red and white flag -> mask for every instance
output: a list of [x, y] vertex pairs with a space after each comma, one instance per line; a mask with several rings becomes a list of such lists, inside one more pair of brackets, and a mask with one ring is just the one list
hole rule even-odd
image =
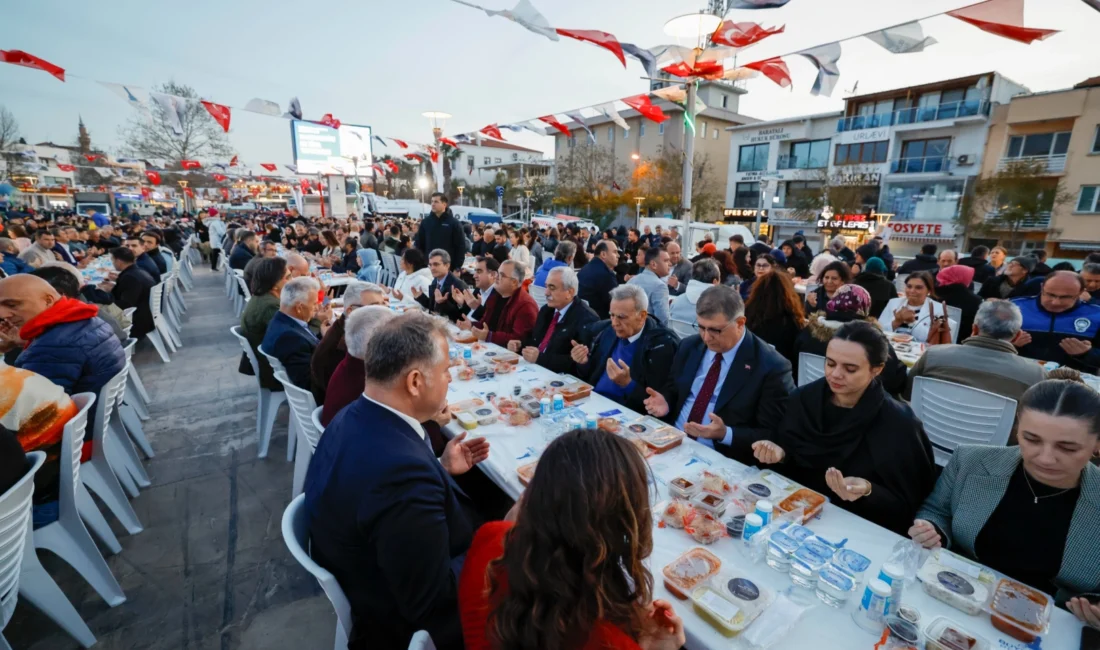
[[230, 168], [238, 165], [238, 156], [234, 155], [231, 160], [229, 164]]
[[391, 160], [386, 160], [382, 162], [384, 162], [390, 169], [393, 174], [399, 173], [400, 169], [399, 165], [395, 162]]
[[405, 158], [409, 160], [416, 160], [423, 163], [423, 158], [420, 154], [414, 153], [409, 153], [404, 155]]
[[591, 43], [608, 50], [616, 56], [625, 68], [626, 64], [625, 57], [621, 45], [615, 36], [606, 32], [595, 30], [584, 30], [556, 29], [555, 31], [560, 35]]
[[570, 130], [563, 124], [559, 121], [551, 114], [537, 118], [542, 122], [546, 123], [567, 137], [571, 136]]
[[636, 110], [642, 115], [652, 121], [659, 123], [666, 121], [670, 118], [662, 112], [660, 107], [653, 105], [648, 95], [644, 94], [626, 98], [621, 100], [628, 106]]
[[777, 28], [763, 28], [756, 23], [744, 22], [737, 22], [726, 20], [719, 26], [711, 37], [711, 41], [716, 44], [742, 48], [747, 47], [770, 36], [784, 32], [786, 26], [781, 26]]
[[406, 149], [410, 147], [409, 146], [405, 141], [394, 138], [389, 138], [402, 149]]
[[751, 63], [745, 65], [746, 68], [758, 71], [765, 76], [781, 87], [786, 88], [791, 86], [792, 82], [788, 66], [781, 57], [775, 57]]
[[385, 175], [385, 170], [378, 164], [372, 164], [372, 169], [379, 173], [380, 174]]
[[501, 132], [497, 125], [495, 124], [488, 125], [482, 128], [479, 132], [486, 135], [499, 140], [504, 140]]
[[62, 68], [43, 59], [20, 50], [0, 50], [0, 62], [3, 62], [39, 70], [44, 71], [50, 74], [63, 82], [65, 81], [65, 70]]
[[273, 172], [277, 170], [277, 165], [273, 163], [262, 163], [259, 165], [268, 171]]
[[990, 0], [982, 3], [961, 8], [946, 14], [968, 23], [986, 32], [1023, 43], [1029, 44], [1037, 40], [1042, 40], [1058, 32], [1058, 30], [1031, 28], [1023, 26], [1024, 12], [1024, 0]]
[[333, 117], [331, 113], [326, 113], [319, 121], [319, 123], [332, 128], [337, 129], [341, 126], [341, 122], [337, 119]]
[[440, 157], [439, 150], [432, 146], [427, 146], [426, 148], [432, 162], [435, 163], [439, 162]]
[[197, 169], [201, 168], [201, 163], [196, 160], [181, 160], [180, 163], [181, 167], [186, 170], [190, 170]]
[[230, 127], [231, 113], [230, 107], [206, 101], [201, 101], [201, 103], [214, 119], [222, 128], [224, 132], [228, 132]]
[[224, 175], [220, 174], [213, 174], [213, 179], [217, 182], [221, 182], [226, 180], [228, 178]]
[[440, 137], [440, 144], [445, 144], [457, 149], [459, 147], [458, 143], [454, 140], [450, 138], [446, 137]]
[[84, 154], [85, 159], [89, 162], [94, 162], [98, 159], [102, 158], [103, 156], [99, 154]]
[[75, 165], [69, 164], [58, 163], [57, 168], [64, 172], [72, 172], [76, 169]]
[[146, 176], [150, 183], [154, 185], [161, 185], [161, 177], [159, 172], [148, 170], [144, 172]]

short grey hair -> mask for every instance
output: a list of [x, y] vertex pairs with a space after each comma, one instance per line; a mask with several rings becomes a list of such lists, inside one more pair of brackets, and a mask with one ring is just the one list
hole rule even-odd
[[316, 304], [317, 300], [317, 295], [320, 290], [320, 286], [316, 279], [309, 277], [299, 277], [291, 280], [283, 286], [280, 296], [280, 308], [286, 309], [301, 304]]
[[451, 257], [448, 251], [441, 249], [435, 249], [430, 252], [428, 256], [429, 260], [434, 257], [439, 257], [442, 259], [443, 263], [449, 265], [451, 262]]
[[557, 246], [554, 252], [554, 259], [563, 262], [570, 262], [575, 256], [577, 250], [577, 246], [575, 243], [568, 241], [562, 241]]
[[421, 312], [410, 312], [390, 319], [375, 329], [367, 344], [363, 360], [367, 382], [387, 386], [404, 377], [413, 369], [439, 363], [443, 354], [436, 343], [435, 335], [449, 341], [446, 325], [434, 318]]
[[639, 285], [626, 284], [618, 286], [610, 292], [610, 299], [614, 301], [633, 300], [634, 302], [636, 311], [648, 311], [649, 301], [646, 293]]
[[18, 252], [18, 247], [12, 239], [4, 237], [0, 237], [0, 251], [11, 252]]
[[727, 286], [721, 285], [708, 288], [701, 293], [696, 305], [696, 317], [708, 318], [722, 315], [730, 322], [744, 315], [744, 304], [737, 290]]
[[560, 280], [563, 288], [567, 290], [571, 290], [575, 292], [579, 291], [579, 281], [576, 273], [571, 267], [565, 266], [552, 268], [547, 275], [548, 280], [550, 275], [557, 274], [561, 276]]
[[289, 252], [286, 256], [287, 267], [293, 266], [297, 267], [304, 263], [308, 267], [309, 264], [305, 257], [295, 252]]
[[[974, 322], [977, 326], [980, 335], [1004, 341], [1009, 341], [1017, 335], [1022, 326], [1022, 314], [1017, 305], [1007, 300], [990, 300], [982, 303], [977, 311]], [[964, 332], [964, 336], [970, 334]]]
[[[1094, 275], [1100, 275], [1100, 263], [1087, 263], [1082, 266], [1081, 273], [1088, 273]], [[2, 240], [0, 240], [0, 248], [2, 248]]]
[[709, 285], [713, 285], [714, 281], [720, 279], [721, 275], [719, 267], [716, 261], [708, 258], [700, 260], [694, 263], [692, 267], [692, 280], [700, 282]]
[[[507, 260], [500, 265], [498, 272], [501, 275], [506, 275], [522, 285], [525, 277], [525, 266], [513, 260]], [[505, 272], [505, 265], [510, 265], [512, 270], [509, 272]]]
[[842, 235], [838, 235], [829, 241], [829, 249], [835, 252], [840, 252], [845, 248], [846, 244], [846, 239]]
[[942, 256], [947, 253], [950, 253], [953, 258], [957, 260], [959, 259], [958, 252], [953, 249], [945, 249], [940, 251], [938, 257]]
[[345, 341], [348, 353], [354, 358], [361, 360], [365, 359], [368, 343], [372, 334], [378, 327], [397, 316], [392, 311], [382, 305], [373, 305], [354, 310], [347, 318], [345, 325]]
[[344, 303], [345, 307], [353, 306], [358, 307], [363, 305], [362, 296], [363, 293], [377, 293], [385, 296], [384, 290], [379, 286], [373, 283], [358, 281], [353, 281], [347, 285], [344, 295]]

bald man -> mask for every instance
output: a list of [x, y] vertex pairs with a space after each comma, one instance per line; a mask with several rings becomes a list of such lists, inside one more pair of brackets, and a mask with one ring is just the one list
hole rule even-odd
[[0, 348], [6, 351], [18, 346], [25, 346], [12, 365], [40, 374], [61, 386], [69, 395], [85, 392], [97, 394], [106, 383], [126, 367], [125, 353], [108, 323], [97, 317], [98, 307], [62, 296], [43, 279], [29, 274], [22, 274], [0, 280]]

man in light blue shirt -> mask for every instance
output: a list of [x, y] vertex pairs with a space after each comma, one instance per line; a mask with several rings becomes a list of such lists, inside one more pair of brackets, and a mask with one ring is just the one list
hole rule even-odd
[[642, 288], [647, 293], [650, 315], [664, 326], [668, 325], [670, 312], [669, 307], [669, 289], [666, 281], [661, 279], [669, 274], [670, 268], [670, 257], [667, 251], [660, 248], [648, 248], [645, 253], [645, 269], [639, 274], [631, 278], [628, 283]]

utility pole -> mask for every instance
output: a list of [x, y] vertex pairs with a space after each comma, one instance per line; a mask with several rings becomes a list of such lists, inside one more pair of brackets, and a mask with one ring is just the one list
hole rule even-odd
[[[686, 228], [692, 221], [691, 204], [693, 177], [693, 160], [695, 144], [695, 135], [694, 131], [696, 95], [696, 82], [692, 79], [687, 85], [688, 89], [685, 109], [687, 122], [684, 135], [685, 139], [683, 170], [683, 185], [681, 203], [682, 213]], [[687, 128], [688, 123], [693, 128]]]

